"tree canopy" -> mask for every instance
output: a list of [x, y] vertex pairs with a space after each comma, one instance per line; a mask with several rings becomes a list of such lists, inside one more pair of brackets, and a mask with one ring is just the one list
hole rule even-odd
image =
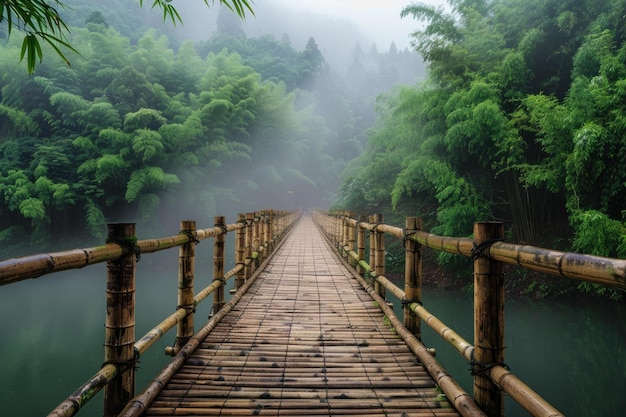
[[[38, 59], [41, 63], [43, 56], [43, 51], [40, 40], [50, 47], [69, 66], [70, 62], [63, 49], [76, 53], [80, 53], [68, 40], [69, 28], [63, 18], [62, 9], [66, 8], [66, 3], [60, 0], [0, 0], [0, 23], [6, 24], [7, 37], [11, 36], [13, 30], [16, 29], [24, 33], [20, 55], [20, 60], [26, 58], [28, 72], [33, 73]], [[153, 0], [152, 8], [157, 7], [163, 10], [163, 20], [171, 20], [173, 24], [182, 21], [178, 12], [169, 0]], [[244, 19], [247, 13], [254, 13], [249, 0], [220, 0], [219, 2]], [[202, 0], [209, 7], [209, 0]], [[139, 4], [143, 6], [143, 0], [139, 0]]]

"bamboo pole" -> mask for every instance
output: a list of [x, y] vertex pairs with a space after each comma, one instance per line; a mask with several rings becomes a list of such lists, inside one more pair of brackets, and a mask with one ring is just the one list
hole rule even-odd
[[348, 239], [347, 246], [346, 257], [349, 261], [349, 263], [353, 266], [357, 264], [354, 260], [349, 254], [354, 251], [356, 243], [356, 226], [352, 223], [347, 220], [352, 220], [355, 216], [355, 212], [350, 212], [349, 215], [350, 216], [346, 221], [346, 228], [348, 232]]
[[344, 259], [348, 259], [348, 244], [350, 238], [349, 235], [349, 230], [348, 217], [344, 214], [341, 219], [342, 219], [341, 227], [342, 227], [341, 251], [341, 253]]
[[[214, 314], [218, 312], [224, 304], [225, 300], [224, 262], [224, 250], [226, 238], [226, 232], [222, 233], [214, 238], [213, 272], [213, 281], [221, 283], [220, 287], [214, 292], [212, 312]], [[216, 216], [214, 219], [214, 223], [216, 227], [223, 227], [225, 224], [225, 218], [222, 216]]]
[[261, 212], [254, 212], [253, 236], [253, 251], [259, 253], [255, 259], [254, 269], [258, 268], [259, 262], [262, 256], [259, 250], [261, 246], [261, 233], [262, 229], [261, 227], [262, 217]]
[[[237, 230], [235, 241], [235, 261], [236, 265], [245, 265], [245, 260], [246, 255], [245, 240], [246, 232], [245, 227]], [[235, 285], [235, 290], [237, 290], [242, 286], [245, 281], [245, 268], [243, 268], [236, 274]], [[245, 214], [238, 214], [237, 222], [245, 225], [246, 218]]]
[[178, 291], [178, 301], [177, 310], [185, 310], [187, 313], [180, 320], [177, 325], [177, 335], [174, 347], [166, 347], [166, 354], [173, 356], [178, 352], [194, 333], [194, 319], [195, 305], [193, 301], [194, 293], [195, 246], [195, 232], [196, 226], [195, 221], [188, 220], [180, 222], [181, 234], [188, 236], [188, 242], [183, 245], [179, 248]]
[[[422, 263], [421, 250], [421, 245], [413, 240], [405, 239], [405, 294], [406, 300], [402, 303], [416, 303], [421, 304]], [[421, 336], [420, 321], [413, 311], [405, 305], [404, 312], [404, 324], [411, 333], [421, 340]], [[422, 229], [422, 219], [414, 217], [407, 217], [405, 221], [405, 235], [409, 235], [415, 232]]]
[[534, 391], [520, 380], [506, 368], [503, 366], [496, 366], [490, 370], [490, 376], [495, 383], [533, 416], [540, 417], [563, 417], [564, 415], [541, 397]]
[[[369, 259], [368, 263], [370, 267], [370, 275], [375, 274], [376, 256], [376, 246], [377, 242], [375, 229], [372, 226], [369, 233]], [[376, 215], [370, 215], [368, 219], [370, 224], [375, 224], [376, 220]]]
[[104, 417], [115, 416], [134, 395], [135, 375], [135, 358], [133, 346], [135, 341], [135, 266], [136, 262], [135, 251], [136, 246], [135, 227], [134, 223], [114, 223], [108, 225], [108, 235], [107, 242], [117, 243], [123, 249], [124, 255], [118, 259], [107, 262], [107, 284], [106, 288], [107, 308], [105, 324], [105, 365], [112, 364], [118, 368], [117, 376], [104, 388]]
[[269, 215], [267, 209], [262, 212], [261, 235], [260, 243], [263, 248], [263, 253], [264, 257], [269, 256], [268, 234], [268, 219]]
[[357, 262], [356, 268], [358, 273], [362, 276], [365, 273], [360, 264], [360, 260], [364, 260], [365, 254], [365, 229], [361, 227], [361, 224], [366, 222], [366, 216], [361, 215], [358, 222], [355, 226], [357, 230]]
[[275, 236], [280, 239], [282, 235], [283, 214], [279, 212], [276, 213], [276, 217], [274, 220], [274, 236]]
[[254, 232], [253, 228], [254, 220], [254, 213], [246, 213], [245, 246], [245, 262], [246, 266], [245, 271], [245, 279], [247, 279], [252, 275], [253, 271], [253, 264], [252, 260], [254, 239]]
[[504, 360], [504, 287], [503, 264], [483, 256], [480, 251], [487, 248], [497, 240], [504, 238], [504, 225], [499, 222], [475, 223], [474, 228], [475, 249], [474, 266], [474, 356], [472, 363], [472, 372], [474, 376], [474, 397], [478, 405], [491, 417], [501, 417], [504, 413], [503, 391], [489, 378], [489, 371], [493, 366], [502, 364]]
[[[385, 237], [384, 232], [376, 227], [375, 234], [376, 243], [375, 262], [375, 272], [377, 276], [385, 276]], [[380, 295], [384, 300], [385, 296], [385, 289], [377, 280], [375, 284], [375, 289], [378, 295]], [[376, 222], [379, 226], [383, 224], [383, 214], [376, 214]]]
[[273, 217], [274, 215], [273, 210], [269, 209], [266, 214], [266, 233], [265, 237], [266, 241], [266, 245], [268, 249], [268, 254], [273, 252], [273, 247], [274, 249], [273, 242], [273, 235], [274, 237], [273, 228]]

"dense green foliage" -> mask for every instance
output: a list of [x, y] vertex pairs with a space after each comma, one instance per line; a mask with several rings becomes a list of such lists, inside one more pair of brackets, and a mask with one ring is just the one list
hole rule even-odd
[[[0, 23], [6, 23], [6, 32], [9, 37], [14, 29], [24, 32], [20, 54], [20, 59], [27, 58], [28, 73], [32, 73], [35, 69], [37, 60], [41, 61], [43, 57], [43, 51], [40, 40], [55, 51], [58, 57], [70, 65], [63, 48], [73, 52], [78, 52], [67, 39], [69, 28], [61, 11], [68, 6], [62, 0], [0, 0]], [[221, 0], [218, 2], [243, 18], [248, 13], [254, 13], [249, 0]], [[153, 0], [152, 7], [159, 7], [162, 11], [164, 20], [170, 19], [174, 24], [182, 21], [178, 12], [169, 0]], [[209, 0], [202, 1], [209, 7]], [[143, 7], [143, 0], [139, 0], [139, 4]]]
[[[188, 217], [208, 226], [216, 213], [232, 213], [231, 206], [242, 212], [261, 207], [292, 208], [329, 205], [335, 195], [340, 173], [348, 161], [361, 153], [365, 128], [375, 116], [370, 108], [374, 95], [363, 95], [358, 84], [348, 89], [327, 64], [312, 37], [302, 52], [294, 49], [286, 38], [278, 41], [271, 37], [247, 38], [241, 29], [241, 20], [229, 12], [219, 14], [216, 33], [207, 41], [174, 43], [162, 32], [147, 28], [150, 18], [138, 6], [115, 0], [115, 8], [102, 7], [87, 0], [74, 1], [68, 40], [80, 53], [69, 68], [59, 56], [50, 53], [30, 76], [19, 63], [20, 39], [0, 36], [0, 242], [5, 250], [12, 244], [45, 243], [70, 236], [102, 239], [107, 221], [138, 221], [141, 227], [160, 225], [169, 230], [181, 220]], [[387, 88], [391, 81], [386, 74], [378, 88]], [[370, 81], [378, 78], [369, 72]]]
[[346, 169], [339, 206], [371, 212], [393, 208], [389, 215], [420, 214], [434, 232], [446, 235], [469, 235], [474, 221], [499, 219], [509, 225], [514, 240], [612, 257], [626, 257], [626, 232], [623, 215], [626, 207], [626, 140], [626, 60], [625, 3], [620, 1], [564, 0], [449, 0], [448, 10], [418, 3], [405, 7], [403, 14], [421, 21], [424, 28], [413, 33], [413, 44], [427, 61], [430, 71], [428, 80], [415, 88], [401, 88], [379, 100], [379, 120], [370, 133], [366, 151]]

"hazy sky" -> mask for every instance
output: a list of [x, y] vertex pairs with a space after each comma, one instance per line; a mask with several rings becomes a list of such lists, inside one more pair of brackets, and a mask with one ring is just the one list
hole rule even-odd
[[[295, 8], [342, 19], [349, 19], [356, 23], [363, 33], [385, 48], [393, 41], [400, 48], [410, 45], [409, 34], [416, 29], [417, 22], [411, 17], [400, 18], [400, 12], [406, 6], [415, 1], [409, 0], [275, 0], [276, 2], [284, 4], [291, 8]], [[419, 2], [437, 5], [444, 5], [446, 0], [422, 0]], [[257, 0], [258, 4], [263, 0]]]

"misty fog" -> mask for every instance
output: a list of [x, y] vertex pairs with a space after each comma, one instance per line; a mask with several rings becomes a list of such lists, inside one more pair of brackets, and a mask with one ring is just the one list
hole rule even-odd
[[201, 2], [184, 2], [178, 5], [184, 24], [173, 25], [156, 10], [117, 0], [103, 5], [79, 0], [65, 14], [81, 56], [71, 56], [72, 67], [67, 67], [50, 51], [29, 78], [17, 61], [20, 46], [14, 36], [0, 50], [3, 75], [2, 104], [13, 112], [0, 129], [3, 150], [2, 171], [12, 173], [5, 179], [7, 202], [19, 194], [20, 198], [1, 207], [9, 213], [0, 222], [6, 244], [24, 245], [22, 235], [30, 236], [30, 243], [47, 243], [52, 237], [102, 239], [105, 221], [134, 221], [154, 234], [163, 233], [183, 218], [195, 219], [202, 228], [217, 214], [229, 215], [266, 208], [289, 209], [331, 206], [336, 201], [343, 168], [364, 151], [366, 132], [375, 120], [376, 98], [399, 84], [412, 85], [425, 76], [423, 62], [416, 53], [392, 44], [379, 45], [347, 20], [327, 17], [268, 2], [255, 7], [255, 14], [242, 21], [225, 7], [208, 8]]

